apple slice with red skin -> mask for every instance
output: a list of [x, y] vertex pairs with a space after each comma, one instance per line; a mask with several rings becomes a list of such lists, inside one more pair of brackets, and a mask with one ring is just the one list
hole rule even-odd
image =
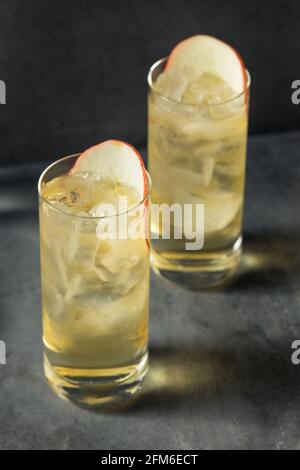
[[83, 152], [78, 158], [70, 173], [71, 174], [78, 172], [90, 172], [100, 176], [101, 178], [119, 181], [119, 182], [133, 187], [136, 189], [140, 201], [144, 199], [148, 192], [148, 182], [145, 167], [141, 156], [137, 150], [131, 145], [122, 141], [112, 139], [103, 142], [92, 147]]
[[247, 77], [246, 68], [243, 60], [237, 51], [233, 47], [222, 41], [211, 36], [205, 35], [196, 35], [182, 41], [174, 47], [165, 66], [165, 70], [177, 69], [185, 72], [189, 81], [196, 78], [205, 72], [211, 73], [220, 77], [238, 94], [242, 93], [247, 87]]
[[[111, 139], [94, 146], [86, 150], [79, 156], [70, 172], [72, 174], [79, 172], [90, 172], [103, 178], [117, 181], [135, 188], [137, 192], [140, 201], [146, 200], [144, 202], [145, 211], [149, 211], [148, 204], [146, 197], [149, 191], [147, 174], [145, 168], [142, 158], [138, 151], [130, 144], [119, 140]], [[147, 246], [150, 248], [149, 237], [148, 216], [145, 212], [145, 238]]]

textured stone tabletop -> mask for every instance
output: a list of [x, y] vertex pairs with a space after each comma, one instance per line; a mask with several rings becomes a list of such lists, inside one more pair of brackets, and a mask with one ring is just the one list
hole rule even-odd
[[0, 449], [224, 449], [300, 448], [300, 368], [291, 364], [291, 342], [300, 337], [300, 162], [299, 158], [300, 132], [273, 136], [260, 136], [249, 139], [243, 265], [234, 282], [224, 290], [212, 292], [190, 292], [152, 276], [151, 299], [150, 371], [143, 390], [129, 407], [122, 410], [97, 414], [80, 409], [57, 398], [43, 380], [42, 365], [38, 230], [36, 208], [36, 180], [41, 167], [33, 166], [0, 169], [0, 338], [7, 343], [7, 365], [0, 365]]

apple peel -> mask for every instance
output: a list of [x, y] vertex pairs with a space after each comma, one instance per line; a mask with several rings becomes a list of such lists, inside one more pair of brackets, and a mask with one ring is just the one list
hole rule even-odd
[[247, 87], [247, 74], [245, 65], [243, 60], [239, 54], [233, 47], [222, 41], [211, 36], [205, 35], [196, 35], [182, 41], [174, 47], [168, 59], [165, 70], [177, 69], [182, 71], [184, 70], [187, 75], [188, 80], [192, 80], [203, 73], [208, 72], [216, 75], [223, 79], [237, 94], [242, 93]]
[[131, 145], [120, 140], [110, 139], [94, 146], [83, 152], [78, 158], [70, 173], [71, 174], [79, 172], [90, 172], [101, 177], [106, 179], [117, 180], [121, 183], [134, 187], [136, 189], [139, 199], [142, 200], [147, 196], [148, 190], [148, 182], [146, 170], [141, 156], [137, 150]]

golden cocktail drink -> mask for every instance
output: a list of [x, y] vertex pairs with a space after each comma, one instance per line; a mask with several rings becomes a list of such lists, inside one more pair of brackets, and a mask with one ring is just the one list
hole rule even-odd
[[[129, 209], [127, 216], [133, 221], [138, 214], [129, 207], [143, 207], [138, 216], [146, 226], [147, 221], [146, 198], [142, 203], [133, 188], [114, 180], [104, 179], [95, 179], [88, 173], [68, 174], [78, 156], [71, 156], [54, 163], [42, 175], [39, 183], [40, 201], [40, 230], [41, 254], [43, 331], [46, 377], [59, 394], [85, 405], [108, 404], [133, 394], [142, 381], [147, 369], [149, 270], [149, 252], [148, 241], [144, 237], [116, 239], [101, 236], [101, 231], [106, 218], [99, 214], [99, 206], [103, 203], [116, 207], [120, 196], [127, 201]], [[118, 213], [114, 216], [116, 220], [120, 217]]]
[[[168, 59], [161, 59], [151, 69], [149, 75], [148, 120], [148, 159], [150, 172], [152, 179], [152, 204], [157, 205], [179, 205], [184, 212], [184, 206], [192, 206], [194, 215], [198, 204], [204, 208], [203, 245], [198, 249], [186, 250], [186, 243], [191, 239], [183, 234], [182, 239], [174, 237], [175, 223], [171, 218], [171, 236], [163, 240], [164, 223], [162, 219], [152, 217], [152, 257], [154, 268], [162, 273], [175, 272], [178, 277], [181, 272], [183, 281], [194, 287], [209, 286], [224, 280], [235, 268], [240, 258], [242, 235], [241, 237], [243, 206], [248, 118], [248, 88], [237, 97], [226, 83], [212, 74], [206, 72], [191, 83], [184, 82], [184, 77], [179, 77], [178, 71], [163, 73]], [[195, 226], [194, 220], [191, 225]]]

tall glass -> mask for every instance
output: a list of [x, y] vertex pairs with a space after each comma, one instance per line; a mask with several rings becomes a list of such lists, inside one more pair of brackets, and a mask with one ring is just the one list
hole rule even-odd
[[[242, 243], [242, 223], [248, 119], [250, 77], [247, 71], [247, 83], [243, 92], [229, 101], [212, 105], [189, 105], [174, 101], [155, 91], [154, 82], [164, 69], [167, 57], [155, 63], [151, 68], [148, 77], [148, 160], [152, 181], [152, 207], [161, 205], [176, 206], [182, 209], [182, 214], [190, 207], [191, 234], [183, 230], [182, 237], [175, 235], [177, 227], [172, 217], [163, 221], [161, 217], [152, 217], [151, 231], [152, 249], [151, 261], [156, 271], [191, 288], [205, 288], [224, 282], [235, 270], [240, 260]], [[192, 235], [199, 240], [203, 237], [203, 243], [191, 243]], [[203, 210], [203, 216], [201, 220], [199, 208]], [[172, 227], [164, 227], [168, 223]], [[166, 229], [167, 235], [162, 234]]]
[[[48, 181], [65, 174], [73, 167], [78, 155], [74, 155], [58, 160], [45, 170], [39, 179], [41, 269], [44, 357], [45, 374], [50, 384], [60, 396], [86, 406], [110, 405], [115, 402], [128, 398], [139, 389], [147, 370], [148, 354], [149, 253], [149, 243], [147, 238], [149, 194], [137, 205], [125, 214], [132, 223], [136, 221], [144, 227], [135, 238], [124, 237], [113, 240], [102, 234], [112, 225], [106, 224], [108, 217], [88, 217], [80, 215], [73, 215], [57, 208], [43, 196], [43, 189]], [[123, 213], [109, 216], [119, 220]]]

